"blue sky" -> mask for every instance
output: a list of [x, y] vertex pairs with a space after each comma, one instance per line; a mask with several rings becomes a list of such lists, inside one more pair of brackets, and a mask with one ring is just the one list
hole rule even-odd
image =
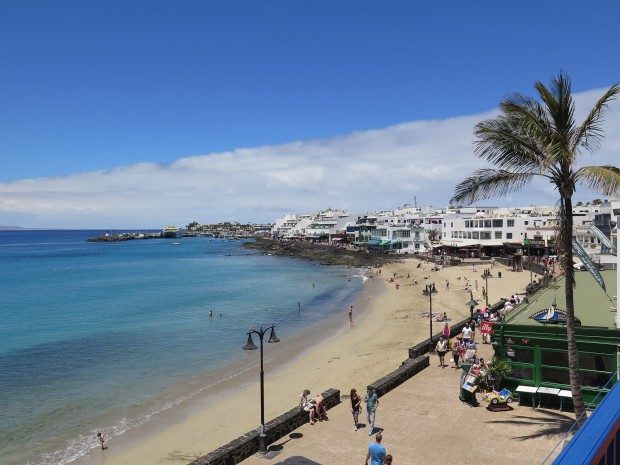
[[[546, 81], [561, 68], [571, 74], [576, 92], [600, 89], [620, 80], [618, 19], [620, 15], [620, 3], [612, 1], [574, 2], [453, 2], [219, 1], [68, 1], [46, 2], [4, 0], [0, 5], [0, 137], [0, 184], [42, 177], [73, 176], [80, 173], [126, 167], [136, 163], [172, 163], [181, 158], [298, 141], [322, 140], [414, 121], [441, 120], [493, 110], [501, 99], [514, 90], [531, 94], [532, 83], [538, 79]], [[29, 212], [0, 206], [0, 225], [10, 220], [32, 223], [54, 220]], [[397, 203], [410, 197], [411, 190], [402, 199], [387, 197], [383, 201]], [[220, 219], [232, 213], [204, 211]]]

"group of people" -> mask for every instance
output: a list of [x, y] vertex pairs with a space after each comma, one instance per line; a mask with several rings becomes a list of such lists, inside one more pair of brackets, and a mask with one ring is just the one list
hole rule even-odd
[[314, 425], [318, 419], [318, 421], [329, 420], [326, 413], [326, 408], [324, 404], [324, 400], [323, 395], [319, 394], [313, 398], [310, 398], [310, 390], [304, 389], [300, 395], [300, 403], [299, 401], [300, 408], [309, 413], [310, 424]]
[[[354, 427], [354, 431], [360, 429], [359, 417], [365, 403], [368, 425], [368, 435], [371, 436], [375, 429], [375, 424], [376, 412], [379, 402], [377, 392], [369, 386], [363, 400], [355, 388], [351, 389], [350, 394], [350, 404]], [[300, 408], [309, 414], [310, 425], [314, 425], [317, 421], [328, 420], [323, 396], [319, 394], [313, 398], [310, 398], [310, 389], [304, 389], [300, 395], [299, 404]], [[381, 445], [382, 436], [379, 432], [375, 438], [375, 442], [369, 445], [366, 461], [367, 465], [370, 459], [372, 465], [387, 465], [392, 463], [392, 456], [386, 453], [385, 447]]]
[[[445, 361], [445, 357], [449, 352], [451, 353], [455, 369], [459, 368], [461, 363], [477, 363], [477, 356], [478, 346], [475, 340], [476, 329], [477, 323], [475, 318], [472, 318], [463, 328], [460, 334], [451, 340], [451, 329], [447, 323], [445, 323], [442, 333], [435, 347], [435, 349], [439, 359], [439, 363], [438, 367], [444, 368], [448, 366]], [[478, 326], [481, 324], [478, 321]]]

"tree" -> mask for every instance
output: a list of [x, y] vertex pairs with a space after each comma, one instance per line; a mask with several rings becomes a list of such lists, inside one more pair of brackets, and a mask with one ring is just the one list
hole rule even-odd
[[580, 423], [585, 421], [585, 408], [580, 384], [576, 342], [573, 292], [574, 280], [572, 244], [573, 219], [572, 214], [572, 197], [578, 184], [583, 184], [606, 195], [617, 195], [620, 191], [620, 169], [614, 165], [577, 167], [577, 161], [584, 153], [597, 151], [603, 137], [602, 123], [605, 110], [620, 91], [620, 86], [616, 84], [609, 88], [597, 101], [580, 124], [575, 121], [570, 78], [561, 71], [557, 77], [553, 77], [549, 88], [539, 81], [534, 84], [538, 99], [515, 93], [500, 104], [500, 116], [477, 123], [474, 131], [476, 138], [474, 145], [475, 155], [496, 166], [478, 170], [457, 185], [451, 203], [465, 202], [469, 203], [519, 190], [536, 178], [543, 178], [549, 181], [559, 193], [560, 201], [559, 222], [560, 228], [557, 240], [558, 253], [565, 276], [569, 377], [575, 413]]
[[433, 229], [428, 229], [426, 230], [428, 238], [430, 242], [433, 242], [437, 240], [439, 236], [439, 232], [437, 230]]
[[595, 206], [600, 205], [604, 202], [602, 200], [597, 198], [592, 201], [592, 205]]

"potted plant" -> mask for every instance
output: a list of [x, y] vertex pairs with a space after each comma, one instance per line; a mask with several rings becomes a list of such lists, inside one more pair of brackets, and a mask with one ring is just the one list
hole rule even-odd
[[512, 371], [512, 367], [508, 359], [494, 356], [482, 377], [483, 384], [496, 390], [500, 390], [506, 377], [510, 375]]

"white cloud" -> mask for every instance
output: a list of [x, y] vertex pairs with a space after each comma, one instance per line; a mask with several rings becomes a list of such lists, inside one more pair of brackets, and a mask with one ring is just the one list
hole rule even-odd
[[[340, 207], [355, 211], [393, 207], [413, 200], [414, 195], [424, 204], [445, 205], [452, 195], [455, 184], [467, 174], [485, 164], [472, 155], [473, 125], [495, 112], [430, 121], [417, 121], [320, 140], [301, 141], [280, 145], [238, 149], [228, 152], [182, 158], [170, 164], [141, 163], [104, 171], [85, 172], [61, 177], [25, 179], [0, 184], [0, 224], [18, 224], [31, 227], [91, 227], [112, 228], [157, 227], [170, 223], [183, 224], [194, 219], [204, 222], [226, 220], [270, 221], [285, 212], [305, 212], [327, 207]], [[620, 154], [620, 104], [615, 101], [608, 113], [605, 129], [607, 137], [593, 161], [584, 158], [584, 162], [617, 164]], [[536, 184], [509, 199], [492, 199], [488, 204], [507, 204], [515, 201], [522, 204], [555, 202], [555, 193], [546, 184]], [[587, 107], [603, 92], [599, 89], [576, 94], [578, 110]], [[584, 190], [577, 193], [578, 198], [590, 199], [594, 195]]]

